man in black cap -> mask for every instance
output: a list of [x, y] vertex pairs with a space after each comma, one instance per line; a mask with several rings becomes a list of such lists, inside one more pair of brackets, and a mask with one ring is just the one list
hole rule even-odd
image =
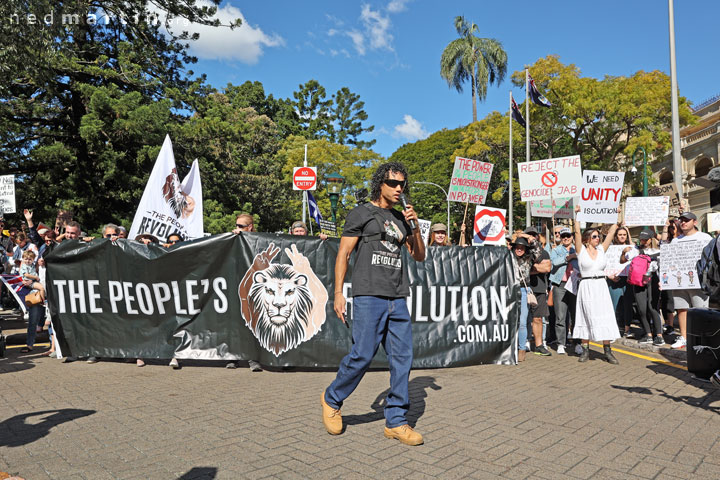
[[[693, 289], [672, 290], [674, 304], [679, 322], [680, 334], [672, 345], [672, 349], [683, 349], [686, 347], [687, 329], [687, 310], [690, 308], [708, 308], [708, 297], [701, 288], [695, 288]], [[692, 241], [698, 241], [702, 243], [703, 247], [713, 240], [711, 236], [697, 229], [697, 218], [695, 214], [691, 212], [683, 212], [679, 218], [679, 224], [681, 233], [671, 241], [671, 244], [677, 244]], [[667, 225], [663, 231], [663, 234], [667, 232]]]
[[[545, 249], [541, 248], [534, 262], [530, 272], [530, 288], [537, 298], [537, 305], [529, 308], [529, 318], [532, 318], [532, 330], [535, 347], [535, 354], [543, 356], [551, 356], [550, 351], [543, 345], [543, 319], [548, 317], [550, 313], [547, 301], [548, 283], [547, 278], [547, 274], [551, 272], [552, 266], [549, 253]], [[529, 227], [524, 232], [528, 237], [529, 243], [534, 243], [539, 242], [539, 235], [537, 231], [534, 227]]]

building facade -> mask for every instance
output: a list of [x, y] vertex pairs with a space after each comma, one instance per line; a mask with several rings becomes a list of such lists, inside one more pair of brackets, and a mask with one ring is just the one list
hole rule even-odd
[[[677, 172], [682, 176], [683, 194], [684, 202], [697, 217], [699, 226], [703, 231], [707, 231], [707, 214], [712, 211], [711, 202], [711, 186], [706, 176], [710, 170], [720, 164], [720, 94], [710, 99], [703, 102], [694, 108], [693, 113], [700, 119], [696, 125], [685, 127], [680, 130], [682, 164], [683, 172]], [[658, 184], [663, 184], [673, 183], [675, 173], [673, 169], [672, 150], [662, 158], [663, 159], [652, 164], [653, 176]]]

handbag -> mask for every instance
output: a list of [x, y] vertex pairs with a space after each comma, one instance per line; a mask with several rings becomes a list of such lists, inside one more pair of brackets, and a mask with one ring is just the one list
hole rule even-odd
[[527, 290], [527, 302], [529, 307], [533, 308], [537, 306], [538, 304], [537, 298], [535, 295], [528, 287], [523, 274], [520, 271], [520, 274], [522, 282]]
[[32, 291], [32, 292], [26, 295], [25, 298], [25, 302], [26, 306], [31, 307], [42, 303], [42, 299], [39, 291]]

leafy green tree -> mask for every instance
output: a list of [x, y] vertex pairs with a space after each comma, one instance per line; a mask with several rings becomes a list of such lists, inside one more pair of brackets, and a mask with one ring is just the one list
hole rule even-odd
[[[651, 155], [662, 156], [671, 146], [670, 127], [671, 123], [670, 78], [660, 71], [649, 72], [639, 71], [628, 77], [607, 76], [600, 80], [588, 77], [582, 77], [580, 69], [574, 65], [563, 65], [557, 56], [553, 55], [540, 59], [529, 67], [538, 86], [553, 102], [553, 108], [542, 108], [531, 105], [531, 155], [533, 159], [554, 157], [573, 154], [581, 155], [584, 169], [619, 171], [628, 171], [631, 157], [634, 151], [641, 146]], [[681, 125], [695, 122], [686, 99], [680, 96], [679, 101]], [[512, 80], [515, 85], [524, 86], [524, 70], [513, 73]], [[642, 174], [637, 179], [627, 178], [631, 181], [641, 182]]]
[[293, 102], [288, 99], [275, 99], [272, 94], [266, 95], [262, 83], [258, 81], [253, 82], [247, 81], [241, 85], [237, 86], [228, 84], [224, 91], [234, 106], [242, 108], [251, 107], [260, 115], [264, 115], [272, 119], [278, 129], [278, 134], [280, 138], [285, 138], [291, 135], [296, 135], [301, 133], [301, 129], [300, 120], [294, 108]]
[[364, 110], [364, 102], [360, 100], [360, 96], [350, 91], [347, 87], [342, 87], [333, 97], [333, 106], [334, 134], [332, 140], [342, 145], [348, 144], [363, 149], [367, 149], [373, 146], [377, 140], [366, 141], [360, 140], [357, 138], [364, 133], [368, 133], [374, 131], [374, 126], [363, 127], [362, 123], [368, 119], [368, 115]]
[[175, 145], [176, 159], [184, 159], [186, 167], [195, 158], [199, 159], [204, 198], [216, 201], [211, 210], [205, 212], [206, 227], [212, 234], [237, 211], [243, 210], [259, 216], [257, 226], [272, 231], [280, 229], [289, 218], [285, 210], [277, 207], [286, 203], [289, 193], [282, 177], [283, 163], [276, 161], [275, 156], [281, 144], [281, 140], [277, 126], [267, 115], [260, 115], [251, 106], [241, 107], [244, 97], [237, 95], [234, 87], [229, 86], [226, 93], [214, 93], [202, 99], [195, 115], [177, 128]]
[[[206, 91], [201, 80], [193, 80], [186, 66], [196, 60], [187, 53], [187, 43], [198, 37], [183, 31], [167, 33], [162, 22], [154, 20], [145, 0], [58, 1], [40, 0], [2, 2], [0, 30], [3, 36], [0, 73], [0, 141], [4, 145], [0, 170], [18, 174], [19, 207], [30, 206], [38, 210], [37, 219], [52, 218], [57, 207], [72, 209], [88, 231], [110, 220], [126, 222], [132, 217], [164, 136], [182, 117], [182, 110], [190, 105], [190, 99]], [[163, 0], [162, 5], [169, 21], [178, 18], [201, 24], [219, 26], [219, 22], [212, 18], [219, 0], [201, 4], [195, 1]], [[45, 18], [32, 18], [38, 13], [52, 15], [53, 20], [46, 24]]]
[[332, 139], [334, 135], [332, 107], [332, 99], [326, 100], [326, 89], [316, 80], [312, 79], [304, 84], [299, 85], [299, 90], [292, 93], [294, 100], [293, 104], [300, 122], [301, 134], [307, 138], [313, 139], [324, 138]]
[[284, 226], [286, 232], [293, 220], [301, 219], [302, 213], [302, 192], [292, 190], [292, 178], [293, 168], [303, 166], [304, 148], [307, 143], [308, 166], [317, 166], [318, 185], [317, 190], [312, 193], [318, 203], [323, 218], [331, 219], [330, 201], [327, 193], [325, 179], [329, 174], [338, 173], [345, 177], [345, 182], [338, 208], [337, 220], [339, 227], [343, 225], [347, 214], [356, 204], [353, 194], [356, 190], [369, 187], [369, 181], [375, 168], [383, 160], [377, 153], [370, 151], [329, 142], [325, 139], [309, 140], [299, 136], [290, 136], [283, 144], [277, 155], [278, 162], [283, 164], [282, 176], [285, 187], [289, 193], [290, 198], [283, 207], [290, 219]]
[[462, 92], [464, 83], [470, 79], [472, 95], [473, 122], [477, 121], [477, 101], [483, 101], [486, 97], [488, 84], [497, 83], [499, 85], [504, 79], [507, 69], [507, 55], [499, 41], [491, 38], [480, 38], [475, 35], [479, 27], [474, 23], [470, 23], [462, 16], [456, 16], [454, 24], [460, 38], [452, 41], [446, 46], [441, 56], [440, 67], [440, 74], [447, 82], [450, 87], [454, 87], [458, 92]]

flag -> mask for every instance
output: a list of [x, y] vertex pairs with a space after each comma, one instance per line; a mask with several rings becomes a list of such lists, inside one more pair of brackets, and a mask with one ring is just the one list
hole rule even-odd
[[529, 86], [529, 90], [530, 88], [529, 94], [532, 102], [538, 105], [546, 107], [551, 107], [552, 104], [548, 101], [546, 97], [541, 94], [537, 88], [533, 79], [528, 72]]
[[519, 123], [522, 127], [526, 127], [526, 123], [516, 103], [512, 97], [512, 94], [511, 96], [511, 108], [512, 118]]
[[13, 295], [23, 312], [27, 314], [27, 309], [25, 305], [25, 296], [32, 291], [29, 288], [24, 286], [22, 276], [15, 274], [2, 274], [1, 277], [2, 282], [7, 286], [9, 292]]
[[163, 242], [172, 234], [177, 234], [184, 240], [203, 237], [203, 221], [202, 190], [197, 159], [193, 163], [190, 171], [181, 183], [178, 175], [170, 137], [166, 137], [149, 178], [129, 232], [129, 238], [133, 239], [141, 233], [151, 233]]
[[320, 225], [320, 220], [323, 219], [316, 201], [310, 191], [307, 191], [309, 212], [310, 217], [314, 218], [319, 227]]

